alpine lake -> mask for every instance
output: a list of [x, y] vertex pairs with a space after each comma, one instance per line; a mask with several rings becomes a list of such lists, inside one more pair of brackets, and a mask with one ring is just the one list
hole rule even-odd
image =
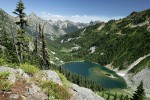
[[89, 62], [68, 62], [70, 63], [66, 63], [61, 66], [69, 70], [70, 71], [75, 73], [86, 77], [94, 81], [95, 81], [100, 84], [107, 88], [126, 88], [127, 86], [125, 80], [121, 77], [116, 74], [117, 73], [105, 67], [95, 63]]

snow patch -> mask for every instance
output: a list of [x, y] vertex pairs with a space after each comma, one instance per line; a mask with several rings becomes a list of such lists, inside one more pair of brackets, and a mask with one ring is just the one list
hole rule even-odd
[[59, 61], [62, 63], [63, 63], [63, 61]]
[[51, 60], [50, 63], [54, 64], [53, 60], [52, 62]]
[[73, 39], [71, 38], [70, 38], [66, 41], [69, 42]]
[[75, 38], [78, 39], [82, 37], [80, 36], [78, 37]]
[[51, 51], [52, 54], [57, 54], [55, 52]]
[[80, 46], [74, 46], [76, 47], [72, 47], [71, 50], [72, 51], [81, 49], [80, 48]]
[[91, 54], [95, 52], [96, 48], [96, 46], [94, 46], [89, 49], [91, 52]]
[[99, 27], [97, 28], [99, 29], [96, 29], [100, 31], [105, 25], [104, 24]]
[[150, 23], [148, 22], [150, 21], [145, 21], [145, 22], [137, 24], [138, 25], [132, 25], [131, 28], [137, 27], [140, 26], [140, 27], [145, 25]]
[[99, 54], [102, 55], [104, 55], [104, 53]]
[[82, 36], [86, 30], [86, 28], [81, 32]]
[[59, 60], [59, 58], [55, 57], [56, 60]]
[[135, 61], [128, 67], [127, 72], [130, 70], [139, 63], [144, 59], [149, 56], [150, 56], [150, 54], [149, 54], [147, 55], [146, 55], [142, 57], [141, 57]]
[[149, 54], [147, 55], [146, 55], [142, 57], [141, 57], [135, 61], [130, 65], [129, 64], [128, 69], [124, 70], [121, 70], [121, 71], [116, 68], [117, 69], [113, 69], [112, 63], [111, 63], [105, 66], [108, 68], [116, 72], [117, 75], [124, 77], [128, 72], [129, 71], [135, 66], [147, 57], [150, 56], [150, 54]]
[[65, 40], [61, 40], [61, 43], [65, 42], [63, 41]]

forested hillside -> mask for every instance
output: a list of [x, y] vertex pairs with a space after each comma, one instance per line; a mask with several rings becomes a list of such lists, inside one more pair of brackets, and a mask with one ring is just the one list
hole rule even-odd
[[[133, 12], [128, 16], [125, 18], [118, 20], [111, 20], [106, 23], [102, 22], [97, 24], [93, 26], [90, 26], [73, 33], [67, 34], [61, 37], [57, 42], [61, 43], [61, 51], [62, 53], [65, 49], [66, 50], [64, 55], [63, 53], [63, 57], [66, 58], [66, 61], [70, 60], [85, 60], [89, 61], [96, 62], [102, 65], [106, 65], [111, 63], [114, 68], [125, 69], [132, 63], [139, 58], [150, 53], [150, 9], [147, 10], [139, 12]], [[149, 56], [145, 61], [145, 62], [149, 62]], [[73, 59], [70, 59], [70, 54], [72, 58]], [[150, 67], [149, 63], [145, 63], [149, 65]]]

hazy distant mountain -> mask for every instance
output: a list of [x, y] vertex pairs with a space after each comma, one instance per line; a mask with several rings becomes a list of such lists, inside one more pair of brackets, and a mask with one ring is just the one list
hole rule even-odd
[[[76, 23], [66, 20], [68, 21], [64, 21], [58, 20], [60, 21], [45, 20], [39, 17], [34, 13], [32, 13], [28, 16], [27, 17], [28, 22], [29, 26], [26, 29], [29, 34], [34, 35], [36, 30], [36, 25], [40, 24], [43, 25], [44, 25], [44, 32], [48, 34], [47, 35], [51, 40], [55, 39], [55, 38], [68, 33], [73, 32], [74, 32], [89, 25], [90, 24], [82, 23]], [[13, 17], [11, 16], [1, 9], [0, 10], [0, 16], [1, 20], [0, 18], [1, 27], [3, 26], [7, 26], [6, 27], [9, 31], [11, 26], [12, 29], [14, 27], [16, 30], [17, 26], [13, 23], [15, 22], [19, 19], [17, 17]]]
[[89, 25], [88, 24], [80, 23], [76, 23], [66, 20], [68, 21], [64, 21], [58, 20], [60, 21], [53, 21], [51, 20], [47, 21], [49, 20], [44, 20], [36, 15], [37, 14], [32, 13], [28, 16], [27, 17], [30, 31], [31, 29], [33, 33], [36, 29], [36, 25], [40, 23], [42, 25], [44, 25], [44, 32], [47, 33], [48, 37], [49, 35], [52, 40], [54, 37], [58, 37], [67, 33], [73, 32], [85, 27]]

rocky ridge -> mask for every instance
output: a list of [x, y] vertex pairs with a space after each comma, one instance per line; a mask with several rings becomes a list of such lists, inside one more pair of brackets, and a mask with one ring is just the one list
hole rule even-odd
[[[48, 98], [45, 92], [39, 87], [37, 82], [42, 81], [54, 81], [52, 82], [56, 83], [60, 85], [63, 85], [63, 83], [61, 79], [58, 74], [54, 71], [50, 70], [44, 70], [40, 71], [34, 75], [32, 76], [26, 73], [21, 69], [17, 69], [11, 68], [4, 66], [0, 66], [0, 73], [5, 72], [9, 72], [9, 75], [7, 81], [8, 79], [10, 83], [14, 85], [11, 87], [11, 91], [7, 92], [0, 91], [0, 100], [23, 100], [44, 100]], [[96, 94], [91, 90], [83, 87], [81, 87], [75, 84], [71, 83], [68, 89], [68, 91], [70, 91], [72, 95], [71, 100], [104, 100], [104, 99]], [[33, 80], [39, 80], [35, 82]]]

